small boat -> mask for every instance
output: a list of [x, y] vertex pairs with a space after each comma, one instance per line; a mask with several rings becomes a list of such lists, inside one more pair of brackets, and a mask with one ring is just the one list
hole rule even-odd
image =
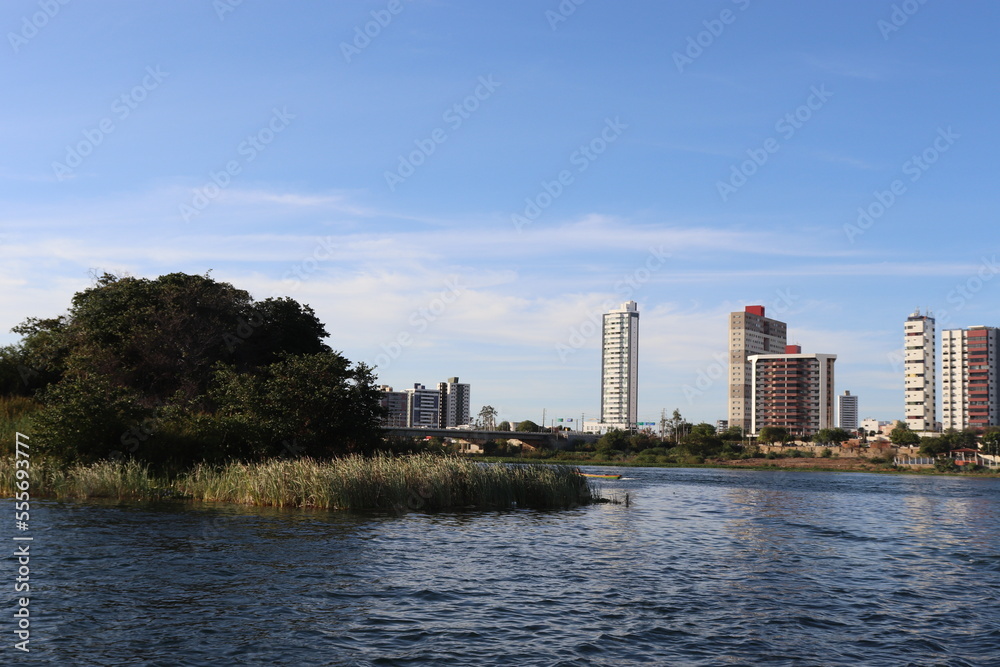
[[582, 473], [578, 473], [585, 477], [591, 478], [606, 479], [621, 479], [622, 475], [618, 474], [604, 474]]

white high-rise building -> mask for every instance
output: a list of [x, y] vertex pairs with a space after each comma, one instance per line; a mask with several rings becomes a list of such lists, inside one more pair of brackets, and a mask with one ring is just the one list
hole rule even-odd
[[437, 383], [440, 396], [440, 428], [447, 428], [470, 424], [470, 397], [470, 385], [466, 383], [459, 383], [459, 377], [453, 377], [444, 382]]
[[972, 427], [983, 427], [1000, 424], [1000, 331], [995, 327], [975, 326], [968, 329], [943, 330], [942, 335], [942, 383], [943, 405], [942, 428], [961, 430]]
[[622, 304], [620, 308], [603, 314], [601, 413], [601, 422], [623, 429], [635, 428], [637, 420], [638, 340], [638, 329], [639, 315], [636, 301], [629, 301]]
[[837, 426], [842, 429], [855, 432], [858, 428], [858, 396], [850, 394], [850, 391], [846, 391], [837, 397], [838, 401], [838, 413]]
[[904, 373], [905, 415], [906, 423], [912, 431], [936, 431], [936, 389], [935, 352], [936, 344], [935, 319], [928, 313], [923, 316], [918, 309], [906, 319], [904, 342]]

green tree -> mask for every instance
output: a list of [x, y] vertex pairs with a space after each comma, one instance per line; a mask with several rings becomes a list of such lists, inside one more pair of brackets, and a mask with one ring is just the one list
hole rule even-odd
[[996, 456], [1000, 456], [1000, 430], [990, 430], [983, 435], [982, 442], [982, 450], [984, 454]]
[[976, 432], [970, 429], [959, 431], [952, 429], [947, 429], [941, 436], [942, 441], [948, 445], [949, 449], [977, 448], [977, 439]]
[[670, 428], [671, 436], [675, 443], [675, 444], [679, 444], [681, 436], [689, 425], [682, 416], [679, 409], [675, 409], [672, 414], [672, 417], [670, 421]]
[[598, 439], [596, 446], [596, 450], [615, 450], [624, 451], [629, 447], [630, 437], [626, 431], [619, 429], [611, 429]]
[[783, 427], [762, 427], [758, 435], [758, 440], [771, 444], [778, 442], [786, 442], [790, 439], [790, 435], [787, 429]]
[[722, 450], [723, 440], [717, 435], [713, 426], [706, 423], [701, 423], [691, 427], [690, 432], [681, 439], [681, 443], [679, 448], [694, 456], [703, 458], [716, 455]]
[[525, 420], [518, 423], [515, 430], [518, 432], [539, 432], [540, 428], [538, 424], [530, 420]]
[[380, 395], [371, 369], [364, 364], [353, 365], [339, 353], [328, 352], [309, 355], [290, 355], [253, 373], [237, 373], [230, 367], [218, 368], [212, 395], [218, 405], [218, 417], [243, 425], [245, 431], [259, 434], [248, 443], [252, 450], [232, 453], [249, 457], [275, 456], [287, 453], [289, 441], [295, 443], [294, 453], [317, 457], [328, 457], [350, 452], [369, 452], [377, 449], [381, 441], [380, 422], [384, 413], [379, 403]]
[[154, 415], [153, 410], [140, 406], [140, 397], [136, 392], [114, 384], [105, 377], [95, 374], [75, 376], [48, 387], [40, 396], [45, 407], [33, 416], [34, 435], [38, 453], [56, 458], [68, 463], [88, 463], [106, 458], [125, 449], [121, 443], [131, 428], [144, 423]]
[[496, 409], [489, 405], [485, 405], [481, 409], [478, 415], [480, 423], [485, 430], [495, 430], [495, 420], [497, 413]]
[[152, 280], [103, 274], [92, 287], [76, 294], [67, 315], [52, 319], [30, 318], [14, 329], [23, 336], [21, 343], [0, 352], [0, 387], [10, 392], [14, 368], [45, 389], [38, 395], [44, 407], [37, 416], [41, 448], [66, 460], [88, 460], [117, 455], [134, 456], [150, 462], [183, 465], [193, 461], [294, 454], [331, 455], [347, 451], [366, 451], [382, 446], [378, 421], [382, 411], [371, 368], [352, 364], [322, 341], [329, 334], [310, 308], [285, 297], [254, 302], [247, 292], [204, 276], [173, 273]]
[[247, 292], [205, 276], [171, 273], [152, 280], [103, 274], [94, 286], [74, 295], [68, 316], [50, 320], [29, 319], [16, 330], [26, 335], [25, 345], [57, 360], [63, 373], [99, 373], [116, 384], [137, 390], [150, 401], [166, 401], [179, 391], [188, 399], [204, 394], [211, 379], [213, 366], [221, 361], [245, 370], [272, 363], [284, 354], [308, 354], [331, 351], [321, 340], [329, 335], [310, 308], [286, 298], [255, 303]]
[[914, 432], [909, 429], [908, 425], [901, 421], [897, 421], [896, 427], [890, 433], [890, 441], [897, 446], [906, 446], [915, 445], [920, 443], [920, 437]]
[[814, 441], [821, 444], [839, 444], [851, 439], [851, 434], [844, 429], [836, 428], [825, 428], [819, 430], [814, 437]]
[[660, 443], [658, 439], [647, 433], [639, 433], [631, 435], [628, 439], [627, 451], [640, 452], [647, 449], [656, 447], [660, 445]]
[[729, 426], [720, 436], [722, 440], [728, 442], [741, 442], [744, 436], [742, 427], [738, 426]]
[[919, 453], [928, 456], [937, 456], [951, 450], [952, 446], [945, 440], [941, 437], [925, 437], [919, 439]]
[[511, 431], [511, 424], [507, 420], [500, 422], [497, 428], [498, 431]]

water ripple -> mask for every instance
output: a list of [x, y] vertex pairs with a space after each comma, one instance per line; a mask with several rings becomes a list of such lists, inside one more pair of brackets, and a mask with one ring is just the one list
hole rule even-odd
[[[224, 506], [86, 504], [42, 502], [33, 516], [39, 527], [32, 554], [32, 660], [24, 664], [273, 665], [892, 665], [1000, 665], [1000, 484], [997, 480], [715, 470], [635, 470], [606, 488], [630, 493], [631, 507], [604, 505], [559, 512], [529, 511], [412, 514], [310, 512]], [[5, 587], [4, 608], [13, 609], [12, 587]]]

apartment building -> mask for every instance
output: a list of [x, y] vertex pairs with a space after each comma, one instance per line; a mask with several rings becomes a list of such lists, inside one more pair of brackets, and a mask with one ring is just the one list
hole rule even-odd
[[858, 396], [852, 395], [850, 391], [846, 391], [837, 397], [837, 427], [850, 431], [856, 431], [858, 428]]
[[961, 430], [966, 428], [1000, 425], [1000, 395], [997, 390], [1000, 377], [1000, 356], [997, 351], [1000, 340], [1000, 330], [994, 327], [974, 326], [967, 329], [943, 330], [942, 335], [942, 428]]
[[749, 432], [752, 426], [753, 377], [749, 357], [755, 355], [783, 353], [786, 345], [787, 327], [786, 323], [765, 317], [765, 307], [761, 305], [745, 306], [745, 311], [731, 313], [729, 325], [729, 377], [728, 422], [729, 426], [740, 426], [745, 434]]
[[834, 424], [834, 366], [837, 356], [828, 354], [803, 354], [799, 345], [789, 345], [782, 354], [752, 355], [748, 359], [751, 366], [752, 388], [751, 419], [750, 432], [757, 434], [763, 427], [784, 427], [794, 437], [806, 437], [824, 428], [832, 428]]
[[918, 309], [906, 319], [904, 330], [904, 370], [905, 420], [911, 431], [936, 431], [936, 344], [935, 319], [928, 313], [921, 315]]
[[439, 420], [440, 427], [447, 428], [470, 424], [471, 408], [470, 385], [466, 383], [459, 383], [459, 377], [447, 378], [447, 381], [438, 383], [440, 411]]
[[636, 427], [637, 417], [638, 361], [638, 334], [639, 314], [636, 301], [627, 301], [618, 308], [603, 315], [602, 342], [601, 423], [613, 425], [617, 428], [630, 429]]

